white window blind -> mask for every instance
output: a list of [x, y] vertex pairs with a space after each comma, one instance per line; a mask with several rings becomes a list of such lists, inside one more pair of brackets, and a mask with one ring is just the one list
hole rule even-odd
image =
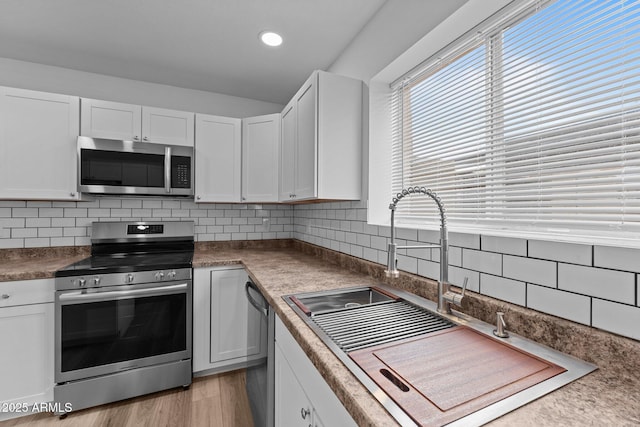
[[[450, 226], [546, 230], [590, 230], [598, 232], [640, 233], [640, 1], [604, 0], [560, 0], [523, 3], [471, 32], [392, 86], [392, 194], [410, 186], [423, 186], [437, 192], [445, 203]], [[399, 203], [396, 215], [401, 223], [438, 223], [429, 198], [412, 196]]]

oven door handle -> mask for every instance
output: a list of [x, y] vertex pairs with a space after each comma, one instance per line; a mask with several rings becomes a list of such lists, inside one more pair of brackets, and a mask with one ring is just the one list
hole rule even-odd
[[59, 294], [59, 301], [101, 300], [107, 300], [117, 298], [142, 296], [160, 292], [165, 293], [169, 291], [173, 292], [187, 289], [188, 285], [186, 282], [181, 284], [163, 286], [141, 289], [115, 291], [84, 293], [81, 291], [76, 291]]
[[245, 284], [245, 290], [248, 301], [263, 315], [268, 318], [268, 308], [260, 304], [252, 297], [250, 293], [250, 289], [253, 289], [260, 294], [260, 296], [264, 299], [259, 290], [256, 286], [252, 281], [248, 280]]

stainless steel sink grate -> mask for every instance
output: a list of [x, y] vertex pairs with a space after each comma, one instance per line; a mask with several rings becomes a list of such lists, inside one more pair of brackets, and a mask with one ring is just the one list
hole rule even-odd
[[312, 321], [326, 333], [336, 345], [346, 353], [364, 348], [412, 337], [453, 327], [455, 324], [440, 316], [410, 303], [401, 300], [369, 306], [364, 306], [336, 312], [312, 315]]

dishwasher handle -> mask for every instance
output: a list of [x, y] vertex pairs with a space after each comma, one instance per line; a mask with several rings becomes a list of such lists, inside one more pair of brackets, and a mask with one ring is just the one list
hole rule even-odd
[[[252, 281], [248, 280], [245, 284], [245, 290], [248, 301], [263, 315], [268, 318], [268, 305], [266, 301], [260, 292], [260, 291]], [[257, 302], [250, 293], [250, 289], [254, 290], [261, 296], [267, 307]]]

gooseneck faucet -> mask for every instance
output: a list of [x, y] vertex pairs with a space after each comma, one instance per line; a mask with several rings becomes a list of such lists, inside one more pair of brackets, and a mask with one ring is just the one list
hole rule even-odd
[[[393, 198], [389, 208], [391, 211], [391, 220], [390, 241], [388, 245], [388, 263], [385, 271], [386, 277], [395, 278], [399, 277], [399, 272], [397, 269], [397, 249], [415, 249], [436, 248], [440, 248], [440, 278], [438, 282], [438, 292], [437, 311], [441, 313], [451, 314], [451, 304], [460, 306], [462, 302], [466, 288], [467, 282], [467, 278], [465, 278], [463, 288], [461, 293], [457, 293], [451, 290], [448, 280], [448, 235], [446, 223], [446, 217], [444, 205], [439, 196], [431, 190], [424, 187], [415, 186], [404, 189]], [[399, 201], [410, 194], [423, 194], [428, 196], [434, 200], [437, 205], [440, 216], [440, 245], [435, 245], [398, 246], [395, 242], [395, 225], [394, 221], [396, 207]]]

